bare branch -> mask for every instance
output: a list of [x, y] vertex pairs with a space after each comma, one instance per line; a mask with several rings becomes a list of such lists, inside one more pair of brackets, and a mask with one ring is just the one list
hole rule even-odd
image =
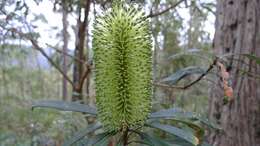
[[205, 5], [202, 5], [200, 6], [210, 12], [215, 16], [217, 15], [216, 12], [209, 7]]
[[73, 86], [73, 82], [72, 81], [60, 68], [48, 55], [38, 44], [36, 40], [35, 40], [30, 36], [23, 33], [14, 28], [8, 30], [12, 31], [10, 32], [16, 33], [21, 37], [26, 39], [30, 41], [33, 47], [37, 50], [52, 64], [54, 68], [56, 68], [69, 83]]
[[61, 54], [65, 53], [63, 54], [81, 63], [88, 65], [88, 62], [87, 64], [85, 60], [82, 60], [66, 52], [64, 52], [56, 47], [55, 47], [51, 45], [46, 43], [47, 46], [59, 53]]
[[165, 13], [171, 10], [172, 9], [176, 8], [178, 5], [185, 1], [186, 0], [181, 0], [176, 3], [167, 8], [166, 9], [156, 13], [152, 13], [152, 11], [147, 17], [147, 18], [152, 17], [156, 17]]

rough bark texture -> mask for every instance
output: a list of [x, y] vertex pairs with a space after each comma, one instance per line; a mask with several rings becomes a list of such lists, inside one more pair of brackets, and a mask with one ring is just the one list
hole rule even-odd
[[[260, 80], [253, 77], [249, 77], [248, 75], [241, 75], [241, 71], [246, 71], [256, 75], [260, 75], [260, 68], [254, 61], [242, 56], [235, 55], [227, 59], [227, 70], [229, 71], [231, 78], [231, 84], [234, 90], [234, 101], [224, 104], [223, 100], [224, 96], [223, 93], [223, 89], [220, 85], [216, 85], [211, 89], [209, 104], [209, 117], [218, 121], [218, 122], [223, 129], [223, 131], [218, 131], [210, 135], [210, 142], [215, 146], [260, 146]], [[260, 54], [260, 0], [217, 0], [217, 11], [216, 30], [213, 47], [216, 55], [221, 55], [229, 53], [240, 54], [238, 53], [256, 54], [259, 58]]]

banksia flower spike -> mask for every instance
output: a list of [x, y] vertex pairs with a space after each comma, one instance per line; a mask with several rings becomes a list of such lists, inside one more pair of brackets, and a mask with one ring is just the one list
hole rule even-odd
[[152, 83], [152, 62], [151, 37], [149, 27], [149, 22], [145, 16], [144, 12], [142, 10], [131, 5], [125, 5], [121, 3], [113, 5], [112, 9], [106, 12], [95, 20], [93, 34], [93, 43], [94, 55], [95, 73], [96, 95], [98, 113], [98, 117], [107, 131], [122, 131], [128, 128], [132, 128], [143, 125], [150, 112], [151, 105]]

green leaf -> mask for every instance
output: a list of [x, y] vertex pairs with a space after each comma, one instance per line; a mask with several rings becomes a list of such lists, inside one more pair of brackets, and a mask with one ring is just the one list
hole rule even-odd
[[136, 133], [140, 136], [143, 141], [143, 143], [144, 143], [150, 146], [171, 146], [173, 145], [169, 143], [159, 137], [157, 137], [151, 136], [145, 133], [137, 131], [134, 132]]
[[200, 121], [202, 123], [214, 129], [218, 130], [222, 130], [223, 129], [219, 127], [215, 122], [211, 121], [207, 118], [199, 116], [195, 118]]
[[73, 137], [73, 138], [69, 140], [64, 142], [63, 146], [69, 146], [77, 142], [83, 138], [88, 134], [95, 131], [96, 130], [102, 127], [100, 124], [96, 123], [94, 124], [89, 125], [87, 128], [86, 128], [81, 131], [77, 132]]
[[96, 116], [97, 114], [97, 113], [96, 109], [87, 105], [73, 102], [57, 101], [35, 101], [37, 102], [33, 102], [32, 106], [32, 110], [33, 109], [38, 107], [51, 108], [64, 111], [68, 111], [79, 112], [88, 114]]
[[189, 66], [191, 67], [187, 67], [179, 70], [175, 73], [172, 75], [161, 80], [160, 82], [166, 83], [172, 85], [176, 84], [182, 79], [193, 74], [202, 74], [206, 72], [206, 70], [196, 66]]
[[150, 113], [149, 119], [162, 119], [177, 120], [186, 119], [197, 120], [202, 123], [212, 128], [221, 130], [220, 129], [214, 122], [210, 121], [206, 118], [204, 118], [192, 112], [187, 112], [179, 108], [169, 108], [171, 109], [166, 109], [155, 112], [151, 114]]
[[253, 60], [259, 65], [260, 65], [260, 57], [259, 57], [254, 54], [242, 54], [248, 58], [248, 59]]
[[94, 146], [92, 145], [99, 146], [108, 145], [109, 141], [109, 138], [115, 134], [115, 132], [106, 132], [99, 134], [94, 137], [95, 138], [89, 139], [89, 138], [82, 140], [84, 141], [83, 144], [85, 146]]
[[193, 118], [197, 116], [194, 113], [190, 112], [186, 112], [183, 110], [179, 108], [171, 108], [169, 109], [164, 109], [150, 114], [149, 119], [160, 118], [166, 119], [168, 118], [170, 119], [175, 117], [178, 118], [176, 117], [183, 118]]
[[192, 144], [193, 145], [197, 146], [199, 143], [199, 139], [191, 133], [189, 132], [187, 132], [179, 128], [168, 125], [164, 125], [159, 123], [149, 123], [151, 124], [146, 124], [146, 126], [147, 126], [158, 129], [173, 135], [179, 138]]

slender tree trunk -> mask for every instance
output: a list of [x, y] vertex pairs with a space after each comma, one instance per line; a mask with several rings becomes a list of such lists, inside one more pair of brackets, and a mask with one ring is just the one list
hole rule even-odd
[[[86, 30], [88, 23], [88, 16], [89, 14], [91, 1], [90, 0], [86, 0], [84, 3], [84, 19], [82, 23], [81, 18], [81, 6], [79, 6], [79, 16], [77, 24], [78, 26], [78, 30], [77, 35], [75, 52], [74, 53], [75, 57], [81, 60], [85, 61], [86, 59], [84, 52], [84, 50], [86, 39]], [[83, 95], [82, 97], [83, 88], [82, 84], [85, 82], [82, 82], [83, 73], [85, 68], [84, 68], [84, 64], [76, 60], [75, 60], [74, 64], [73, 73], [73, 81], [74, 83], [72, 100], [74, 101], [79, 100], [83, 101]]]
[[[68, 24], [69, 26], [68, 21], [68, 9], [66, 4], [66, 0], [63, 0], [62, 3], [62, 20], [63, 28], [62, 32], [63, 40], [63, 52], [62, 56], [63, 60], [62, 68], [63, 72], [67, 75], [67, 58], [66, 54], [68, 51], [68, 36], [69, 38], [68, 29]], [[63, 100], [68, 101], [68, 97], [67, 93], [68, 91], [67, 86], [67, 82], [66, 78], [63, 77], [62, 84], [62, 94]]]
[[[153, 31], [152, 30], [153, 34], [151, 35], [153, 35], [155, 46], [154, 44], [153, 59], [153, 80], [156, 81], [159, 79], [158, 64], [158, 59], [159, 45], [158, 38], [159, 34], [158, 36], [159, 32], [158, 32], [155, 27]], [[153, 98], [156, 99], [156, 96], [157, 90], [156, 86], [154, 86], [153, 91]], [[157, 17], [155, 17], [154, 22], [157, 26], [159, 22], [159, 18]], [[154, 5], [155, 9], [158, 9], [159, 3], [157, 0]]]
[[[213, 146], [260, 146], [260, 80], [241, 74], [241, 70], [244, 71], [250, 72], [256, 75], [260, 75], [260, 68], [254, 61], [242, 56], [235, 55], [227, 59], [228, 63], [226, 64], [231, 80], [231, 85], [234, 91], [234, 99], [226, 104], [223, 101], [224, 97], [223, 92], [223, 88], [216, 84], [211, 90], [209, 102], [209, 117], [216, 120], [224, 130], [222, 131], [218, 131], [210, 134], [210, 141]], [[217, 0], [217, 9], [216, 30], [213, 47], [215, 54], [220, 55], [231, 53], [237, 54], [241, 53], [256, 54], [259, 58], [260, 54], [260, 0]], [[242, 61], [237, 61], [238, 59]]]
[[7, 75], [6, 70], [6, 68], [5, 70], [3, 66], [2, 72], [2, 76], [3, 80], [2, 79], [3, 87], [4, 93], [3, 91], [4, 94], [2, 95], [9, 96], [9, 88], [6, 73]]

